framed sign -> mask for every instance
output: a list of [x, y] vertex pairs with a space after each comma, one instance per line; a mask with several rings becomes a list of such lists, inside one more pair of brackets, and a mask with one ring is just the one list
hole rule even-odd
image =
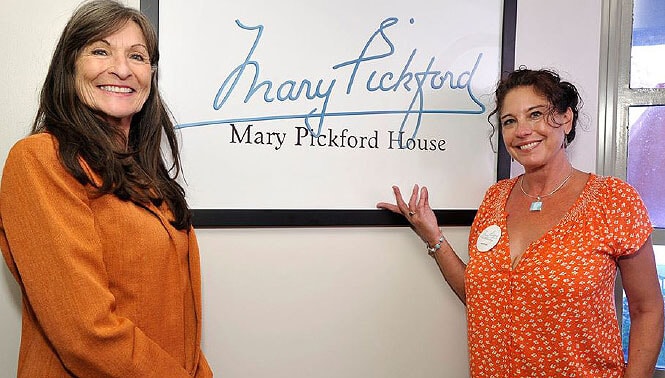
[[178, 125], [185, 187], [196, 227], [407, 225], [402, 217], [374, 208], [377, 201], [394, 201], [391, 185], [398, 185], [407, 196], [415, 183], [430, 188], [430, 201], [442, 225], [469, 225], [486, 189], [505, 174], [506, 151], [495, 152], [487, 116], [493, 107], [493, 90], [502, 72], [513, 70], [516, 0], [432, 1], [424, 0], [400, 1], [382, 0], [322, 2], [301, 0], [263, 1], [207, 1], [143, 0], [140, 7], [158, 27], [161, 55], [159, 69], [160, 90]]

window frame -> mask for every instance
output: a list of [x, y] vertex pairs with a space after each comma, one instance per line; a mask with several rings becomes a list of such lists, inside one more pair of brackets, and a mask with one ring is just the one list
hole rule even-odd
[[[665, 105], [665, 88], [630, 88], [630, 79], [634, 0], [602, 0], [599, 95], [597, 172], [603, 175], [610, 175], [626, 180], [627, 174], [627, 158], [629, 111], [630, 106], [642, 106]], [[618, 275], [615, 296], [620, 328], [622, 327], [623, 301], [623, 288]], [[665, 229], [655, 229], [652, 235], [653, 245], [665, 245]], [[654, 377], [665, 377], [665, 370], [656, 370]]]

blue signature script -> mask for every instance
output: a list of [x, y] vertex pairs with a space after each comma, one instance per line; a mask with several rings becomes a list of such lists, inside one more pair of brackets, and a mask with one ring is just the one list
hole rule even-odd
[[[305, 127], [314, 138], [321, 135], [326, 117], [379, 115], [380, 114], [397, 114], [402, 116], [399, 132], [403, 133], [408, 122], [414, 124], [412, 138], [416, 137], [424, 114], [483, 114], [486, 106], [472, 92], [473, 79], [483, 57], [483, 53], [478, 53], [472, 66], [461, 72], [452, 72], [435, 68], [436, 57], [431, 57], [425, 69], [412, 69], [417, 52], [415, 47], [401, 68], [395, 72], [374, 70], [380, 61], [388, 59], [396, 53], [396, 48], [388, 33], [390, 28], [398, 24], [399, 18], [391, 17], [383, 20], [367, 41], [357, 57], [333, 65], [331, 69], [340, 72], [339, 76], [327, 79], [322, 78], [314, 80], [307, 79], [278, 82], [262, 77], [261, 63], [252, 57], [259, 46], [265, 29], [263, 25], [249, 26], [236, 19], [236, 23], [239, 28], [256, 33], [255, 39], [244, 60], [231, 71], [219, 87], [212, 104], [214, 110], [222, 110], [233, 96], [239, 99], [244, 95], [243, 102], [249, 105], [253, 101], [262, 101], [266, 103], [297, 101], [316, 104], [299, 114], [277, 114], [180, 124], [179, 128], [228, 123], [286, 119], [303, 119]], [[328, 107], [333, 96], [336, 92], [338, 82], [341, 90], [347, 95], [365, 90], [368, 95], [374, 92], [385, 93], [407, 92], [408, 106], [404, 109], [381, 109], [354, 111], [329, 112]], [[426, 109], [425, 104], [425, 93], [430, 90], [435, 91], [443, 90], [462, 91], [477, 106], [472, 109]], [[369, 74], [361, 79], [359, 70], [361, 65]], [[346, 78], [341, 78], [343, 72], [347, 74]], [[411, 25], [416, 21], [409, 19]]]

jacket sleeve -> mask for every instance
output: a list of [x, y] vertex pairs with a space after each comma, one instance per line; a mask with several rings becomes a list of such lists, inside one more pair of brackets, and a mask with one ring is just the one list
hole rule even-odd
[[25, 307], [32, 312], [43, 333], [68, 371], [77, 376], [114, 377], [189, 377], [188, 373], [175, 359], [149, 338], [132, 321], [115, 314], [116, 301], [109, 288], [100, 241], [95, 229], [95, 221], [89, 205], [88, 189], [66, 171], [58, 159], [54, 143], [42, 143], [47, 138], [28, 138], [18, 143], [11, 151], [6, 162], [0, 189], [0, 216], [9, 247], [9, 253], [4, 252], [10, 268], [22, 287]]

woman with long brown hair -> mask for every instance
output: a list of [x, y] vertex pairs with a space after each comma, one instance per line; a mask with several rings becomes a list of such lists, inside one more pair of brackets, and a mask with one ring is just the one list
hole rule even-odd
[[85, 2], [75, 11], [62, 33], [51, 62], [41, 94], [38, 112], [30, 136], [14, 145], [6, 161], [0, 188], [0, 247], [8, 267], [22, 289], [23, 322], [18, 371], [20, 377], [51, 376], [107, 377], [209, 377], [213, 375], [201, 350], [201, 298], [199, 253], [183, 189], [176, 180], [180, 170], [179, 152], [173, 124], [158, 91], [156, 75], [159, 58], [156, 33], [147, 18], [138, 11], [111, 0]]

